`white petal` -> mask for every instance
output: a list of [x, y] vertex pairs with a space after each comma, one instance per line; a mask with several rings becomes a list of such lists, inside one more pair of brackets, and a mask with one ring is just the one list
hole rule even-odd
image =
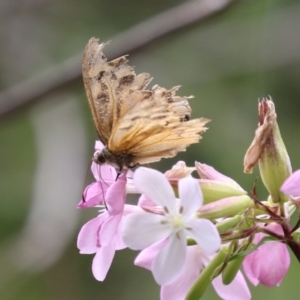
[[186, 232], [187, 235], [192, 237], [197, 243], [201, 248], [205, 255], [210, 255], [215, 253], [221, 246], [221, 239], [219, 234], [216, 228], [212, 222], [208, 220], [204, 219], [198, 219], [194, 218], [187, 224], [186, 224], [189, 228]]
[[199, 184], [197, 180], [191, 177], [187, 177], [182, 179], [178, 182], [181, 205], [183, 207], [183, 211], [182, 212], [183, 216], [189, 216], [194, 213], [202, 206], [203, 200], [203, 196]]
[[168, 208], [170, 212], [175, 212], [176, 210], [175, 200], [175, 196], [172, 188], [170, 184], [163, 174], [155, 170], [147, 168], [141, 167], [135, 171], [134, 176], [134, 183], [137, 188], [141, 193], [145, 194], [147, 198], [148, 198], [154, 202], [158, 205]]
[[152, 270], [153, 275], [156, 281], [160, 285], [167, 285], [173, 282], [177, 278], [179, 277], [184, 267], [186, 259], [186, 239], [185, 235], [183, 231], [180, 231], [175, 234], [171, 235], [166, 246], [164, 247], [153, 261]]
[[163, 224], [162, 221], [165, 221], [165, 217], [161, 215], [158, 215], [145, 212], [137, 212], [125, 216], [121, 231], [124, 243], [130, 248], [134, 250], [140, 250], [145, 248], [157, 242], [167, 238], [170, 234], [170, 228], [167, 224]]

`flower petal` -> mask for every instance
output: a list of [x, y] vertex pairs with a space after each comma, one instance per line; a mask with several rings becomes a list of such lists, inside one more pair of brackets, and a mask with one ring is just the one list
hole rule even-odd
[[195, 162], [195, 165], [198, 173], [202, 180], [203, 179], [207, 179], [222, 182], [226, 183], [234, 188], [238, 189], [239, 190], [244, 191], [240, 185], [235, 181], [229, 177], [219, 172], [212, 167], [208, 165], [200, 163], [201, 162]]
[[260, 283], [265, 286], [270, 287], [279, 286], [286, 274], [290, 264], [290, 257], [286, 245], [279, 242], [272, 243], [261, 245], [257, 250], [246, 257], [243, 263], [245, 273], [249, 279], [254, 285]]
[[101, 247], [97, 252], [93, 260], [92, 267], [92, 271], [94, 276], [97, 280], [102, 281], [104, 280], [109, 269], [111, 265], [115, 252], [115, 241], [113, 240], [112, 242], [105, 247]]
[[93, 207], [102, 204], [104, 199], [104, 196], [109, 186], [108, 185], [103, 183], [104, 182], [95, 182], [86, 187], [83, 193], [82, 199], [80, 202], [77, 206], [77, 208], [84, 208]]
[[114, 239], [117, 234], [119, 225], [122, 217], [122, 213], [120, 213], [120, 214], [112, 216], [109, 216], [109, 214], [107, 214], [108, 216], [103, 223], [101, 227], [99, 237], [100, 235], [100, 245], [104, 247], [111, 243], [111, 240]]
[[97, 252], [99, 248], [99, 231], [104, 219], [101, 215], [100, 217], [95, 218], [86, 223], [81, 229], [78, 236], [77, 242], [77, 246], [80, 250], [81, 255], [82, 254], [91, 254]]
[[145, 248], [157, 242], [166, 239], [170, 233], [170, 229], [167, 224], [163, 224], [165, 217], [161, 215], [157, 215], [145, 212], [138, 212], [136, 213], [132, 213], [128, 215], [124, 218], [124, 222], [121, 231], [124, 242], [128, 247], [134, 250], [140, 250]]
[[116, 181], [117, 175], [117, 173], [115, 169], [111, 166], [107, 164], [100, 165], [92, 161], [91, 170], [96, 181], [107, 182], [112, 182]]
[[212, 281], [212, 285], [213, 285], [215, 290], [221, 299], [226, 300], [246, 300], [251, 299], [251, 294], [246, 282], [241, 272], [239, 271], [236, 276], [234, 280], [229, 284], [225, 286], [222, 282], [222, 274], [217, 277]]
[[180, 231], [170, 236], [168, 242], [164, 248], [160, 252], [153, 261], [152, 270], [153, 275], [156, 281], [160, 285], [167, 285], [172, 283], [181, 273], [184, 267], [185, 262], [186, 258], [186, 240], [185, 235], [183, 231]]
[[114, 215], [116, 215], [123, 212], [126, 198], [126, 175], [124, 172], [118, 179], [117, 181], [116, 181], [109, 187], [105, 196], [105, 200], [106, 204], [109, 214]]
[[221, 246], [221, 239], [217, 229], [211, 221], [204, 219], [198, 219], [194, 218], [186, 225], [190, 228], [186, 230], [186, 234], [194, 239], [200, 247], [204, 253], [204, 254], [208, 256], [214, 254]]
[[96, 151], [99, 150], [101, 151], [105, 146], [104, 145], [100, 140], [96, 140], [95, 142], [95, 146], [94, 147]]
[[297, 170], [290, 176], [286, 179], [281, 188], [281, 191], [286, 194], [295, 196], [296, 197], [300, 197], [300, 170]]
[[123, 216], [120, 224], [118, 228], [118, 230], [115, 236], [116, 244], [115, 248], [117, 249], [115, 250], [120, 250], [128, 247], [126, 245], [124, 242], [121, 234], [122, 222], [124, 218]]
[[203, 265], [201, 258], [201, 251], [198, 246], [187, 246], [187, 252], [186, 259], [183, 270], [178, 278], [169, 285], [162, 286], [161, 291], [161, 300], [170, 300], [168, 299], [176, 300], [180, 300], [185, 299], [186, 296], [194, 281], [195, 281], [201, 270]]
[[168, 208], [170, 212], [174, 212], [175, 214], [176, 209], [175, 200], [175, 196], [172, 188], [168, 181], [163, 174], [155, 170], [147, 168], [141, 167], [135, 171], [134, 176], [134, 183], [137, 189], [142, 193], [146, 195], [146, 197], [150, 199], [158, 205]]
[[178, 183], [181, 206], [183, 207], [183, 210], [182, 215], [185, 216], [189, 216], [195, 213], [202, 205], [203, 201], [203, 197], [199, 184], [197, 180], [191, 177], [188, 177], [181, 179]]
[[143, 194], [142, 194], [139, 199], [138, 202], [138, 206], [145, 207], [153, 207], [157, 205], [153, 202], [153, 201], [149, 199]]
[[191, 175], [191, 173], [197, 168], [193, 167], [187, 167], [185, 162], [183, 161], [178, 161], [172, 168], [172, 169], [165, 172], [164, 174], [167, 179], [172, 179], [174, 180], [186, 177]]
[[243, 269], [245, 274], [250, 282], [255, 286], [256, 286], [260, 283], [259, 282], [257, 274], [254, 274], [254, 270], [252, 267], [253, 263], [255, 263], [255, 256], [251, 254], [254, 254], [252, 253], [247, 256], [246, 257], [243, 262]]
[[134, 262], [135, 265], [142, 267], [146, 269], [151, 270], [153, 261], [154, 259], [157, 255], [168, 242], [168, 240], [166, 239], [162, 241], [161, 241], [150, 246], [141, 251], [137, 257], [136, 258]]

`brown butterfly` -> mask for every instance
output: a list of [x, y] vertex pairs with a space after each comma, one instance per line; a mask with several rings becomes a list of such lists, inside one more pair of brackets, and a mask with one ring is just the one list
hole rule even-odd
[[94, 122], [100, 139], [106, 147], [92, 159], [98, 164], [109, 163], [120, 170], [134, 167], [136, 165], [158, 161], [162, 158], [174, 157], [179, 151], [185, 151], [188, 145], [199, 142], [202, 133], [206, 131], [205, 124], [211, 120], [202, 118], [190, 120], [191, 109], [188, 102], [189, 97], [176, 96], [177, 86], [169, 90], [155, 85], [150, 90], [145, 89], [152, 79], [149, 74], [143, 73], [136, 75], [133, 68], [127, 64], [128, 60], [123, 56], [108, 62], [102, 51], [106, 43], [98, 44], [99, 39], [91, 38], [85, 49], [82, 66], [84, 83]]

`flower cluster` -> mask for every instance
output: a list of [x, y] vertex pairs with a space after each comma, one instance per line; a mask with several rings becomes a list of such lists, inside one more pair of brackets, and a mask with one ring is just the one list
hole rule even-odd
[[[105, 164], [100, 166], [93, 162], [92, 171], [96, 181], [86, 188], [77, 208], [98, 207], [100, 214], [83, 226], [78, 237], [78, 247], [82, 254], [95, 254], [91, 270], [98, 281], [104, 280], [111, 265], [116, 251], [127, 248], [140, 251], [135, 260], [135, 264], [152, 272], [154, 279], [161, 287], [161, 300], [200, 299], [210, 282], [221, 299], [251, 299], [251, 295], [241, 269], [253, 285], [261, 284], [270, 287], [278, 286], [284, 278], [290, 265], [289, 247], [300, 262], [300, 219], [293, 228], [290, 224], [290, 218], [295, 211], [300, 209], [300, 169], [292, 174], [289, 158], [279, 131], [274, 103], [271, 99], [263, 99], [259, 103], [259, 125], [252, 143], [245, 156], [244, 163], [245, 172], [249, 174], [257, 163], [263, 182], [270, 195], [267, 199], [260, 200], [254, 188], [249, 194], [234, 180], [222, 174], [210, 166], [198, 162], [192, 167], [187, 167], [184, 162], [179, 162], [170, 170], [163, 174], [153, 169], [142, 167], [138, 167], [134, 172], [126, 170], [118, 173], [113, 167]], [[126, 195], [130, 193], [139, 193], [140, 197], [136, 205], [126, 204]], [[97, 141], [96, 152], [103, 146]], [[197, 172], [199, 178], [192, 177], [192, 172]]]

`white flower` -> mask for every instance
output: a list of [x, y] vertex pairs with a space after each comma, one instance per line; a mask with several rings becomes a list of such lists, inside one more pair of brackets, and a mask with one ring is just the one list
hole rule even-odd
[[125, 244], [130, 248], [136, 250], [142, 250], [158, 242], [167, 241], [153, 261], [151, 269], [154, 277], [158, 284], [165, 285], [172, 283], [179, 276], [183, 269], [186, 258], [187, 246], [187, 238], [189, 237], [195, 240], [201, 248], [205, 255], [210, 255], [215, 253], [221, 246], [221, 242], [219, 234], [213, 223], [208, 220], [196, 218], [196, 214], [203, 202], [202, 194], [197, 180], [189, 177], [180, 180], [178, 184], [180, 199], [176, 199], [172, 188], [168, 181], [163, 174], [155, 170], [146, 168], [139, 168], [134, 174], [134, 181], [136, 188], [148, 198], [161, 207], [164, 212], [163, 216], [143, 211], [132, 213], [125, 217], [122, 233]]

